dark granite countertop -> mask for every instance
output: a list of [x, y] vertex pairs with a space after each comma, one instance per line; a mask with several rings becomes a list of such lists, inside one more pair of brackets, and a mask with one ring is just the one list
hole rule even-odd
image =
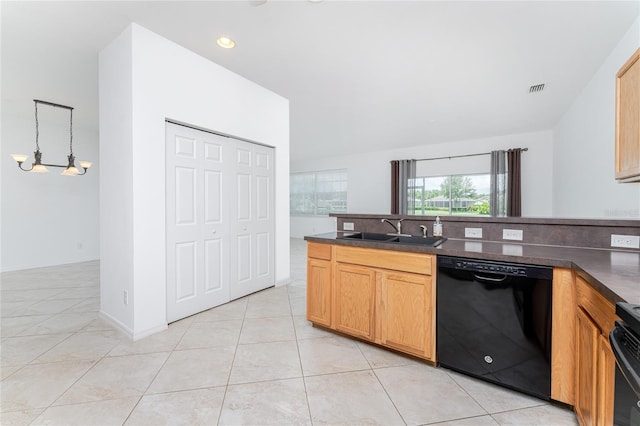
[[436, 248], [415, 245], [354, 240], [340, 238], [349, 233], [339, 232], [331, 232], [304, 237], [306, 241], [361, 247], [375, 248], [453, 256], [558, 267], [573, 268], [576, 273], [596, 288], [606, 297], [613, 302], [623, 301], [640, 305], [640, 252], [553, 246], [508, 243], [474, 240], [449, 239]]

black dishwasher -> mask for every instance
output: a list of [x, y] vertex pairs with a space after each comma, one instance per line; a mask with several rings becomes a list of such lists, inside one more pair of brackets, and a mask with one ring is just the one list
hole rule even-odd
[[444, 256], [438, 256], [437, 291], [437, 359], [441, 366], [481, 379], [548, 400], [550, 399], [551, 377], [550, 359], [551, 352], [552, 296], [552, 267], [499, 262]]

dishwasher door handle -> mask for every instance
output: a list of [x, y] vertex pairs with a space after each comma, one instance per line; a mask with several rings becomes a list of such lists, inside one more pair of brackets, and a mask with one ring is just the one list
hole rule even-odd
[[498, 284], [506, 281], [508, 277], [508, 276], [503, 274], [501, 278], [497, 278], [482, 276], [477, 274], [473, 274], [474, 279], [481, 282], [492, 283]]

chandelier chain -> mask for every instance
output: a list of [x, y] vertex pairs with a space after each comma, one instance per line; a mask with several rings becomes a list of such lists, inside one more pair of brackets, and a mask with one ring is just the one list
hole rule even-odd
[[73, 129], [72, 124], [73, 118], [73, 109], [70, 109], [70, 154], [73, 155], [72, 147], [73, 137]]
[[35, 112], [36, 132], [36, 150], [39, 151], [39, 130], [38, 111], [38, 102], [34, 102], [35, 104]]

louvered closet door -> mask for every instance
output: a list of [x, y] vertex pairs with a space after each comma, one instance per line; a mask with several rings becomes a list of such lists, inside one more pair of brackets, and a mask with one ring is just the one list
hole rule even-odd
[[275, 230], [274, 183], [274, 148], [240, 141], [236, 141], [234, 149], [235, 168], [234, 175], [236, 201], [232, 210], [232, 251], [235, 255], [235, 262], [232, 262], [231, 297], [234, 299], [275, 285], [275, 270], [274, 244]]
[[230, 228], [228, 203], [231, 195], [231, 183], [226, 181], [232, 176], [232, 162], [227, 160], [232, 151], [227, 138], [167, 122], [166, 129], [166, 167], [167, 285], [167, 323], [171, 322], [230, 301]]

